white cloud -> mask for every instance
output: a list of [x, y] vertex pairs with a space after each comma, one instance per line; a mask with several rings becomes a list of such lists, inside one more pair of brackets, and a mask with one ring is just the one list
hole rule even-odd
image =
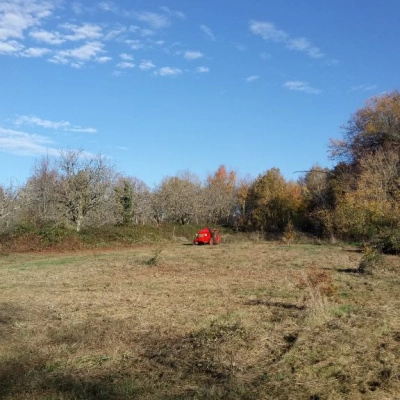
[[56, 53], [50, 60], [51, 62], [59, 64], [68, 64], [74, 67], [79, 68], [83, 66], [86, 62], [93, 61], [100, 62], [104, 62], [104, 57], [99, 56], [106, 51], [103, 50], [103, 43], [97, 41], [95, 42], [89, 42], [79, 47], [72, 49], [61, 50]]
[[0, 42], [0, 54], [9, 55], [14, 54], [20, 52], [23, 48], [24, 46], [19, 43], [15, 41], [10, 41], [6, 42]]
[[74, 125], [67, 121], [54, 121], [42, 119], [38, 117], [34, 116], [22, 115], [17, 118], [14, 122], [17, 126], [25, 125], [32, 126], [38, 126], [47, 129], [60, 130], [64, 131], [77, 132], [91, 133], [95, 133], [98, 131], [94, 128], [88, 127], [83, 127]]
[[71, 41], [88, 40], [92, 40], [99, 39], [103, 36], [102, 32], [102, 28], [98, 25], [92, 24], [87, 23], [80, 26], [68, 23], [61, 25], [61, 27], [73, 33], [64, 35], [64, 39]]
[[145, 28], [135, 25], [130, 25], [129, 28], [129, 32], [132, 32], [136, 34], [136, 36], [147, 37], [154, 36], [156, 33], [155, 29]]
[[307, 83], [309, 82], [297, 81], [288, 81], [284, 83], [283, 87], [284, 87], [290, 90], [300, 91], [306, 93], [314, 94], [318, 94], [322, 91], [320, 90], [312, 87]]
[[215, 35], [209, 27], [205, 25], [200, 25], [200, 28], [203, 33], [204, 33], [207, 38], [213, 41], [217, 40], [216, 39]]
[[364, 92], [371, 91], [377, 89], [377, 85], [357, 85], [359, 86], [355, 86], [351, 87], [350, 91], [360, 91]]
[[38, 41], [42, 41], [46, 43], [54, 45], [58, 45], [64, 43], [65, 39], [63, 38], [59, 32], [51, 32], [41, 29], [43, 30], [38, 30], [30, 32], [29, 35], [33, 38]]
[[144, 71], [152, 69], [156, 67], [154, 63], [150, 60], [142, 60], [139, 65], [139, 68]]
[[193, 60], [201, 58], [205, 55], [204, 54], [198, 51], [186, 51], [184, 55], [184, 58], [188, 60]]
[[118, 7], [112, 2], [103, 1], [98, 4], [99, 8], [103, 11], [109, 12], [118, 13], [119, 11]]
[[7, 40], [11, 38], [18, 39], [22, 39], [26, 30], [40, 24], [43, 19], [51, 15], [57, 4], [57, 1], [35, 0], [15, 0], [11, 1], [0, 1], [0, 40]]
[[156, 72], [156, 74], [160, 76], [174, 76], [182, 74], [182, 70], [178, 68], [167, 67], [163, 67], [159, 69]]
[[111, 40], [118, 39], [119, 37], [127, 32], [127, 28], [122, 26], [118, 26], [120, 27], [110, 29], [109, 31], [104, 34], [104, 40], [110, 41]]
[[102, 57], [97, 57], [95, 61], [102, 64], [103, 63], [105, 63], [112, 60], [112, 58], [107, 56], [100, 56]]
[[250, 21], [249, 26], [250, 30], [252, 33], [261, 37], [268, 42], [280, 43], [284, 44], [287, 49], [293, 50], [302, 52], [313, 58], [321, 58], [325, 56], [320, 50], [320, 49], [312, 45], [306, 38], [300, 37], [301, 38], [292, 37], [284, 31], [276, 28], [274, 24], [270, 22], [256, 21]]
[[196, 68], [196, 72], [201, 73], [207, 73], [211, 70], [207, 67], [203, 66], [200, 66]]
[[74, 2], [71, 4], [71, 8], [74, 13], [78, 15], [82, 15], [85, 10], [83, 4], [82, 4], [79, 2]]
[[246, 78], [246, 82], [251, 83], [259, 79], [259, 76], [257, 75], [252, 75]]
[[131, 69], [135, 67], [135, 64], [131, 62], [125, 61], [118, 63], [117, 66], [118, 68], [125, 69]]
[[287, 41], [289, 37], [287, 33], [282, 30], [277, 29], [274, 24], [268, 22], [254, 21], [250, 21], [250, 28], [251, 32], [262, 37], [264, 40], [268, 41], [279, 42], [283, 42]]
[[36, 48], [32, 47], [25, 50], [20, 54], [24, 57], [30, 58], [34, 58], [41, 57], [50, 52], [50, 50], [46, 48]]
[[120, 58], [125, 61], [133, 61], [134, 59], [135, 58], [131, 55], [126, 53], [122, 53], [121, 55], [120, 53]]
[[48, 138], [43, 136], [4, 128], [0, 127], [0, 151], [21, 155], [40, 155], [44, 154], [53, 155], [58, 155], [58, 150], [52, 147], [45, 146], [54, 143]]
[[143, 42], [135, 39], [136, 40], [126, 40], [125, 43], [126, 44], [133, 50], [137, 50], [141, 49], [145, 47]]
[[183, 20], [187, 19], [186, 18], [186, 15], [182, 12], [178, 11], [174, 11], [168, 8], [168, 7], [162, 6], [164, 7], [160, 7], [161, 10], [170, 16], [173, 17]]
[[150, 12], [146, 12], [148, 11], [144, 12], [136, 13], [136, 18], [140, 21], [148, 24], [151, 28], [156, 29], [160, 29], [168, 27], [170, 24], [170, 20], [164, 15], [158, 13]]

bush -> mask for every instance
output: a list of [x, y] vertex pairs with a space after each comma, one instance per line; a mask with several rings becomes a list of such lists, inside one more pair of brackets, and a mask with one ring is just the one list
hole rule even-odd
[[385, 254], [400, 254], [400, 231], [393, 231], [395, 232], [390, 232], [386, 234], [382, 235], [375, 240], [373, 244], [379, 251]]
[[382, 263], [382, 256], [377, 249], [373, 247], [367, 246], [364, 251], [364, 253], [357, 269], [357, 272], [367, 274], [372, 274], [374, 268], [378, 266]]

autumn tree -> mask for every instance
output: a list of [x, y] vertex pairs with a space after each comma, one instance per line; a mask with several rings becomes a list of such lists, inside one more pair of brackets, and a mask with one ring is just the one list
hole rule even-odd
[[236, 207], [233, 213], [234, 225], [236, 229], [243, 228], [246, 226], [246, 222], [248, 211], [249, 204], [248, 203], [250, 186], [251, 187], [254, 181], [249, 178], [245, 178], [240, 180], [237, 184], [236, 193]]
[[345, 192], [338, 198], [335, 209], [334, 220], [336, 228], [342, 235], [355, 238], [370, 238], [386, 229], [393, 230], [400, 230], [400, 173], [399, 153], [392, 151], [387, 151], [380, 149], [376, 153], [367, 155], [359, 162], [359, 171], [357, 175], [357, 185], [355, 189]]
[[295, 182], [287, 182], [278, 168], [273, 168], [257, 178], [249, 189], [247, 200], [247, 225], [265, 231], [282, 231], [289, 222], [296, 219], [302, 206], [302, 199], [301, 188], [299, 184]]
[[226, 223], [232, 215], [233, 209], [236, 203], [236, 171], [228, 171], [224, 165], [220, 165], [214, 174], [208, 175], [205, 193], [205, 199], [208, 210], [208, 221], [216, 223], [214, 222]]
[[330, 147], [332, 159], [342, 160], [350, 164], [357, 163], [367, 154], [375, 153], [379, 150], [400, 152], [400, 94], [397, 90], [390, 93], [373, 97], [367, 101], [365, 106], [354, 113], [344, 127], [344, 136], [342, 140], [332, 140]]
[[299, 179], [299, 183], [302, 188], [302, 193], [304, 204], [304, 219], [303, 228], [308, 231], [321, 235], [326, 233], [333, 234], [329, 217], [332, 211], [334, 204], [334, 195], [332, 185], [333, 179], [333, 172], [327, 168], [323, 168], [318, 165], [315, 165], [301, 177]]
[[400, 147], [400, 94], [397, 90], [383, 95], [374, 97], [367, 101], [365, 107], [361, 108], [351, 117], [346, 126], [343, 139], [331, 142], [331, 155], [334, 160], [338, 160], [339, 164], [334, 168], [334, 174], [333, 187], [335, 195], [335, 205], [333, 217], [334, 228], [342, 235], [357, 238], [370, 238], [387, 228], [399, 231], [400, 210], [398, 206], [399, 196], [400, 163], [399, 159]]

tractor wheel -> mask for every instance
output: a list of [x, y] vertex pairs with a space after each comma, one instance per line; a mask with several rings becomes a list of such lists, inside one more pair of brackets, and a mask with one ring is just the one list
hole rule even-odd
[[213, 238], [211, 238], [209, 242], [209, 245], [214, 245], [215, 243]]
[[213, 244], [217, 245], [218, 244], [217, 235], [218, 234], [214, 233], [213, 234], [212, 238]]

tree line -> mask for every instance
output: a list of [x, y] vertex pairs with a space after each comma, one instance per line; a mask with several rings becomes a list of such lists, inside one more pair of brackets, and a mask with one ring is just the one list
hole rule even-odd
[[343, 128], [343, 137], [339, 140], [331, 140], [329, 150], [335, 165], [331, 170], [314, 164], [295, 181], [285, 179], [278, 168], [269, 169], [254, 179], [238, 179], [236, 171], [230, 171], [223, 164], [203, 181], [188, 171], [165, 179], [152, 190], [137, 177], [129, 177], [119, 173], [109, 163], [107, 157], [101, 155], [91, 156], [81, 151], [61, 151], [56, 159], [44, 157], [36, 161], [33, 167], [32, 174], [24, 185], [17, 187], [12, 185], [0, 186], [0, 232], [14, 231], [21, 223], [27, 222], [40, 226], [44, 224], [62, 224], [79, 232], [83, 228], [111, 225], [143, 225], [169, 222], [181, 224], [221, 224], [243, 231], [282, 232], [289, 227], [320, 236], [359, 240], [371, 239], [380, 235], [400, 236], [400, 92], [395, 91], [368, 99], [364, 106], [352, 114]]

